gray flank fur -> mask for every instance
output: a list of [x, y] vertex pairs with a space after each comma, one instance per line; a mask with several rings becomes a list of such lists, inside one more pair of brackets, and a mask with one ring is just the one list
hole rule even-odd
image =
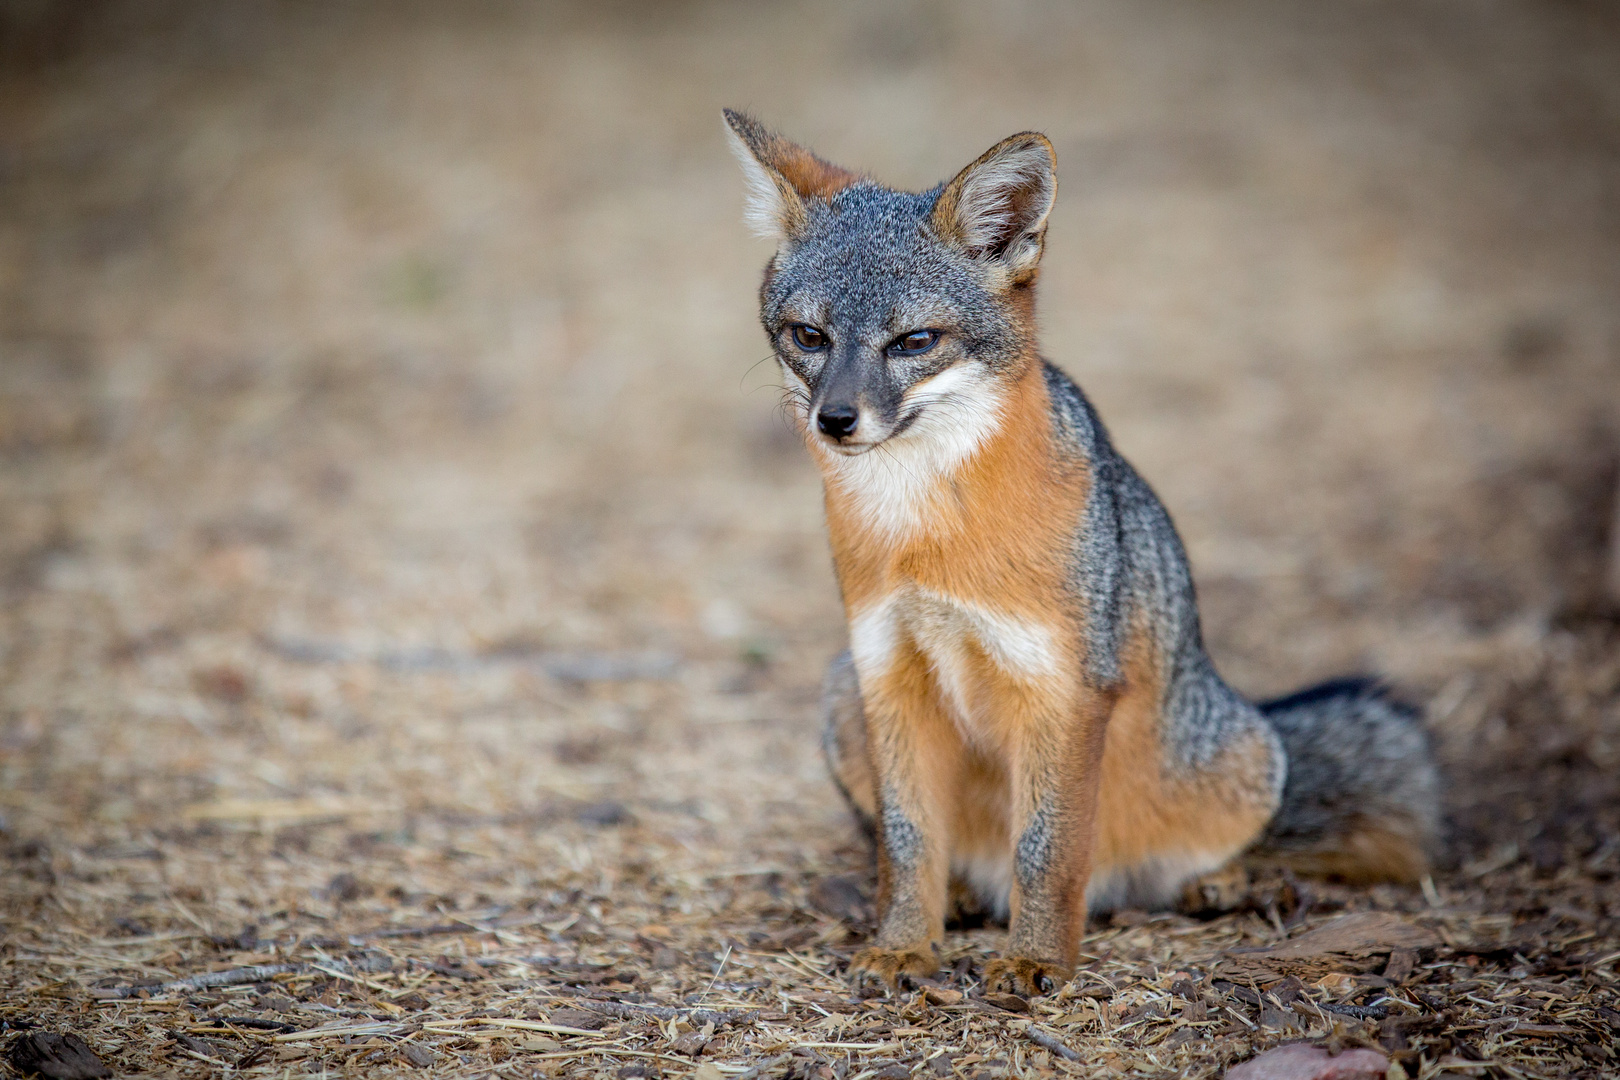
[[[1184, 548], [1163, 504], [1129, 463], [1114, 450], [1105, 428], [1081, 390], [1058, 369], [1047, 363], [1044, 368], [1057, 438], [1088, 466], [1092, 486], [1075, 539], [1070, 586], [1084, 605], [1088, 677], [1099, 686], [1112, 686], [1121, 678], [1120, 648], [1131, 625], [1146, 627], [1157, 640], [1158, 651], [1170, 668], [1164, 680], [1163, 731], [1168, 770], [1197, 770], [1236, 739], [1255, 736], [1275, 741], [1259, 711], [1221, 681], [1203, 648], [1195, 592]], [[1279, 747], [1272, 774], [1255, 780], [1274, 799], [1280, 796], [1286, 770]]]

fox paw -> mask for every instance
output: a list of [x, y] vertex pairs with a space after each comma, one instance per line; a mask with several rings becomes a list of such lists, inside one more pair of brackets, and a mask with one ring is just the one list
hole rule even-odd
[[1009, 993], [1024, 997], [1038, 996], [1053, 992], [1067, 983], [1072, 974], [1071, 968], [1053, 961], [1038, 960], [1022, 957], [1007, 957], [990, 961], [984, 968], [984, 987], [987, 992]]
[[1250, 885], [1250, 876], [1247, 868], [1235, 860], [1222, 868], [1189, 880], [1183, 884], [1179, 907], [1185, 913], [1222, 913], [1234, 910], [1242, 904], [1247, 897]]
[[849, 971], [850, 978], [859, 992], [894, 990], [911, 985], [913, 979], [934, 976], [940, 969], [940, 959], [936, 946], [929, 945], [926, 949], [907, 949], [895, 950], [873, 947], [861, 950], [852, 959]]

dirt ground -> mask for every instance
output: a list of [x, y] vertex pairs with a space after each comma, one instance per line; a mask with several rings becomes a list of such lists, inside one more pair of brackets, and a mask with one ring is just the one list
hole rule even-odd
[[[0, 8], [0, 1035], [73, 1032], [121, 1075], [795, 1076], [1214, 1075], [1263, 1048], [1297, 1039], [1390, 1052], [1393, 1077], [1615, 1075], [1620, 1001], [1620, 16], [1604, 3], [848, 3], [16, 3]], [[1076, 377], [1174, 515], [1191, 551], [1215, 659], [1237, 687], [1260, 696], [1348, 670], [1382, 673], [1425, 708], [1450, 780], [1448, 845], [1429, 888], [1361, 890], [1259, 876], [1222, 912], [1119, 915], [1092, 925], [1075, 983], [1026, 1007], [984, 999], [975, 977], [999, 929], [953, 931], [939, 985], [888, 1000], [852, 998], [839, 972], [871, 927], [867, 855], [818, 758], [816, 683], [843, 636], [813, 472], [782, 423], [753, 299], [766, 251], [740, 224], [741, 184], [721, 134], [720, 106], [744, 106], [829, 156], [906, 187], [937, 183], [1005, 134], [1034, 126], [1054, 138], [1061, 178], [1041, 289], [1045, 352]], [[1414, 938], [1295, 963], [1232, 950], [1299, 938], [1344, 913], [1384, 912]]]

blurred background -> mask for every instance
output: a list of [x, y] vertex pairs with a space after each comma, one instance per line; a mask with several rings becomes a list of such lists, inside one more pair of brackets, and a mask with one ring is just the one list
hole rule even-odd
[[648, 867], [858, 867], [861, 853], [817, 757], [816, 682], [843, 635], [813, 470], [782, 421], [753, 297], [768, 250], [741, 226], [742, 188], [718, 110], [743, 107], [828, 157], [909, 189], [934, 185], [1007, 133], [1036, 127], [1055, 141], [1061, 181], [1040, 290], [1045, 351], [1092, 395], [1120, 446], [1163, 496], [1189, 544], [1216, 661], [1240, 689], [1258, 696], [1349, 670], [1382, 673], [1426, 707], [1454, 778], [1449, 890], [1503, 868], [1576, 885], [1613, 878], [1620, 755], [1620, 469], [1620, 8], [1600, 2], [816, 3], [228, 3], [7, 0], [0, 9], [0, 809], [8, 855], [102, 882], [66, 897], [45, 878], [11, 875], [7, 905], [86, 921], [169, 919], [172, 890], [212, 926], [257, 905], [298, 913], [400, 888], [467, 905], [571, 880], [607, 899]]

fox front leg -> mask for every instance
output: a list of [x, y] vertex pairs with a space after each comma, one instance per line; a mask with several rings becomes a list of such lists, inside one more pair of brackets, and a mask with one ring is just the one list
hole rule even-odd
[[912, 978], [933, 976], [939, 969], [947, 884], [946, 859], [920, 826], [900, 807], [898, 799], [885, 799], [880, 815], [878, 856], [879, 866], [879, 926], [875, 945], [857, 952], [849, 969], [858, 989], [898, 989]]
[[939, 945], [943, 939], [949, 868], [944, 836], [945, 799], [956, 765], [948, 739], [921, 736], [936, 719], [925, 712], [877, 707], [872, 710], [871, 752], [878, 781], [877, 845], [879, 925], [874, 946], [862, 950], [852, 959], [850, 973], [858, 989], [897, 988], [912, 978], [933, 976], [940, 968]]
[[1105, 721], [1088, 716], [1065, 744], [1030, 753], [1021, 764], [1020, 804], [1026, 808], [1017, 833], [1009, 936], [1005, 955], [985, 966], [985, 986], [990, 991], [1032, 996], [1056, 991], [1073, 976], [1086, 916], [1086, 888], [1090, 876]]

